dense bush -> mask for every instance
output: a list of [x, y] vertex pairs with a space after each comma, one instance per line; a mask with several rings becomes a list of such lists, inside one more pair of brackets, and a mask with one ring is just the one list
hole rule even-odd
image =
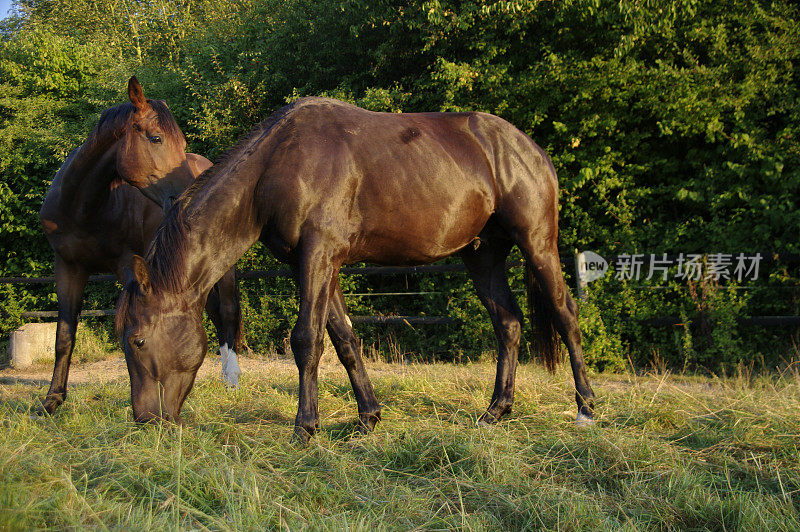
[[[167, 100], [190, 141], [191, 149], [213, 158], [280, 105], [304, 95], [328, 95], [381, 111], [478, 110], [499, 114], [530, 135], [551, 155], [561, 181], [561, 246], [568, 256], [575, 247], [610, 255], [624, 253], [798, 253], [800, 162], [797, 139], [800, 111], [796, 67], [800, 60], [800, 13], [790, 2], [601, 0], [462, 2], [452, 1], [272, 0], [148, 2], [133, 0], [19, 0], [16, 16], [3, 23], [0, 45], [0, 198], [0, 236], [3, 274], [45, 273], [51, 258], [34, 216], [50, 178], [68, 151], [82, 140], [102, 109], [122, 99], [126, 77], [136, 72], [150, 95]], [[718, 367], [759, 359], [773, 365], [797, 356], [798, 330], [741, 330], [735, 319], [747, 315], [800, 313], [800, 289], [796, 264], [763, 264], [759, 281], [746, 283], [620, 282], [610, 277], [590, 285], [582, 319], [589, 360], [598, 368], [615, 369], [659, 360], [677, 368]], [[448, 314], [465, 319], [464, 327], [394, 332], [407, 350], [446, 359], [463, 352], [473, 357], [493, 348], [493, 334], [464, 274], [394, 279], [343, 278], [352, 293], [426, 292], [417, 298], [353, 297], [348, 300], [355, 314], [381, 312]], [[244, 282], [249, 344], [256, 347], [280, 346], [296, 310], [289, 281]], [[271, 267], [276, 262], [256, 248], [241, 261], [240, 268]], [[640, 320], [669, 315], [686, 317], [686, 327], [650, 327]], [[45, 295], [14, 289], [14, 304], [41, 304]], [[371, 344], [389, 329], [360, 327]], [[521, 274], [513, 272], [515, 290], [521, 288]], [[90, 305], [110, 305], [100, 294]], [[2, 302], [6, 315], [14, 305]]]

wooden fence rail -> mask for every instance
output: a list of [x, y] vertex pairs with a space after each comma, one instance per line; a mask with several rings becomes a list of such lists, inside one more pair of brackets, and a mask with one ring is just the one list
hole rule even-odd
[[[467, 271], [463, 263], [454, 263], [452, 264], [432, 264], [428, 265], [395, 267], [383, 266], [364, 266], [342, 267], [340, 273], [347, 275], [382, 276], [458, 272]], [[237, 280], [243, 280], [277, 278], [287, 278], [292, 276], [291, 270], [287, 268], [237, 271]], [[55, 282], [55, 276], [31, 277], [20, 277], [0, 277], [0, 284], [46, 284]], [[114, 274], [90, 275], [88, 282], [114, 282], [118, 280]], [[523, 265], [523, 261], [508, 261], [507, 268], [515, 267]]]
[[[353, 267], [342, 267], [341, 273], [347, 275], [376, 275], [387, 276], [391, 275], [428, 274], [465, 271], [465, 266], [460, 263], [401, 267], [381, 267], [377, 266]], [[358, 324], [415, 325], [437, 325], [460, 324], [461, 320], [447, 316], [351, 316], [352, 322]], [[292, 277], [292, 272], [287, 268], [277, 269], [242, 271], [237, 271], [237, 280], [245, 280]], [[0, 283], [15, 284], [46, 284], [55, 282], [55, 278], [50, 275], [45, 277], [0, 277]], [[58, 317], [58, 311], [29, 311], [21, 313], [22, 318], [33, 318], [46, 319]], [[114, 309], [81, 311], [81, 317], [101, 317], [112, 316], [116, 313]], [[89, 282], [113, 282], [118, 280], [115, 275], [94, 275], [89, 277]], [[512, 261], [507, 264], [508, 267], [522, 266], [522, 261]]]
[[[404, 275], [431, 274], [466, 271], [463, 263], [448, 263], [416, 266], [357, 266], [343, 267], [340, 271], [345, 275], [385, 276]], [[351, 316], [353, 323], [425, 325], [459, 324], [461, 320], [446, 316]], [[738, 319], [739, 325], [769, 327], [791, 327], [800, 326], [800, 316], [757, 316]], [[287, 268], [276, 269], [241, 271], [237, 271], [237, 280], [280, 278], [292, 277], [291, 271]], [[766, 264], [773, 263], [796, 264], [800, 263], [800, 254], [761, 253], [761, 261]], [[55, 282], [54, 276], [32, 277], [0, 277], [0, 284], [46, 284]], [[666, 317], [656, 317], [640, 320], [641, 323], [653, 326], [684, 326], [684, 322], [679, 317], [670, 316]], [[25, 318], [54, 318], [58, 315], [57, 311], [28, 311], [20, 314]], [[102, 317], [115, 315], [114, 308], [113, 309], [87, 310], [81, 313], [81, 317]], [[112, 282], [117, 281], [116, 275], [91, 275], [88, 282]], [[576, 255], [561, 255], [562, 263], [576, 263]], [[523, 266], [523, 261], [508, 261], [507, 268]], [[616, 263], [620, 256], [606, 257], [609, 265]], [[669, 260], [675, 259], [679, 255], [666, 255]], [[651, 257], [647, 253], [643, 258], [647, 262]]]
[[[393, 316], [376, 315], [374, 316], [350, 316], [351, 320], [354, 324], [376, 324], [399, 325], [403, 324], [410, 325], [435, 325], [460, 324], [461, 320], [447, 316]], [[41, 319], [54, 318], [58, 317], [58, 311], [29, 311], [19, 314], [24, 318], [37, 318]], [[80, 317], [106, 317], [115, 315], [115, 309], [104, 309], [100, 310], [90, 310], [82, 311]]]
[[[349, 316], [354, 324], [421, 325], [437, 325], [460, 324], [461, 320], [447, 316], [395, 316], [377, 315], [373, 316]], [[736, 320], [740, 326], [778, 327], [795, 327], [800, 326], [800, 316], [753, 316]], [[653, 326], [683, 326], [687, 323], [679, 317], [673, 316], [669, 317], [657, 317], [638, 320], [641, 324]], [[24, 318], [38, 318], [42, 319], [58, 317], [58, 311], [30, 311], [19, 314]], [[104, 309], [102, 310], [86, 310], [81, 312], [80, 317], [105, 317], [115, 315], [115, 309]]]
[[[415, 266], [350, 266], [341, 268], [341, 273], [348, 275], [401, 275], [455, 272], [465, 271], [464, 263], [449, 263], [447, 264], [434, 264]], [[237, 279], [259, 279], [285, 277], [291, 277], [291, 271], [287, 268], [276, 269], [241, 271], [237, 272]], [[765, 264], [780, 263], [791, 265], [800, 264], [800, 254], [776, 253], [761, 252], [761, 262]], [[55, 282], [55, 276], [30, 277], [14, 276], [0, 277], [0, 284], [45, 284]], [[118, 280], [114, 274], [91, 275], [88, 282], [112, 282]], [[561, 264], [574, 264], [576, 255], [570, 254], [561, 254]], [[605, 257], [609, 265], [616, 264], [619, 258], [630, 255], [615, 255]], [[508, 261], [507, 267], [517, 267], [523, 265], [523, 261]], [[672, 261], [679, 257], [675, 254], [667, 254], [667, 260]], [[642, 258], [646, 265], [650, 259], [650, 254], [645, 254]], [[662, 258], [655, 254], [658, 259]]]

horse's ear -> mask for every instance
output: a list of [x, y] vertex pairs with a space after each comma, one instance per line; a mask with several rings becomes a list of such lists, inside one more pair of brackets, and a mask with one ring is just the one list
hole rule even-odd
[[132, 274], [133, 280], [139, 285], [140, 289], [143, 293], [149, 293], [151, 288], [150, 273], [149, 267], [145, 260], [139, 255], [133, 255]]
[[139, 110], [143, 110], [147, 108], [148, 104], [141, 86], [136, 77], [132, 76], [129, 80], [128, 85], [128, 93], [131, 103]]

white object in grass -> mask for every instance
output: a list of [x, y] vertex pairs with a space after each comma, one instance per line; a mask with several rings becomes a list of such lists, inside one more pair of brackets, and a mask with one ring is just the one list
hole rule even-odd
[[228, 347], [227, 342], [220, 347], [220, 353], [222, 368], [222, 379], [227, 385], [233, 388], [237, 388], [241, 370], [239, 366], [236, 352]]

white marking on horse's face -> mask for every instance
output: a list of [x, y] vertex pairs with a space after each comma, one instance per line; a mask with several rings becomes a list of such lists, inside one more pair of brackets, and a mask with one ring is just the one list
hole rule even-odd
[[241, 370], [239, 366], [236, 352], [228, 347], [227, 343], [220, 346], [220, 354], [222, 366], [222, 379], [227, 385], [233, 388], [237, 388]]
[[351, 320], [347, 314], [345, 314], [345, 318], [349, 327], [352, 328], [353, 325]]

